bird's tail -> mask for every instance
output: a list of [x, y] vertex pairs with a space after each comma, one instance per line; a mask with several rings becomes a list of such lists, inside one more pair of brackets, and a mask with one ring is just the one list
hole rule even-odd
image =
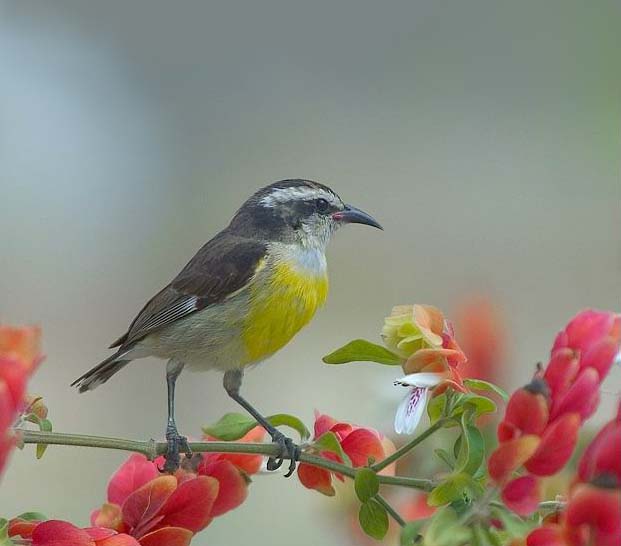
[[111, 377], [129, 363], [132, 359], [123, 359], [127, 351], [122, 352], [118, 352], [108, 358], [96, 366], [74, 381], [71, 385], [77, 387], [81, 393], [92, 390], [104, 383]]

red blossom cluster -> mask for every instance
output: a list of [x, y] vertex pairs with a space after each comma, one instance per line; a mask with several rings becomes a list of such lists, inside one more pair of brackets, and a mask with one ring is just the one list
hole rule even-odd
[[[395, 450], [394, 446], [390, 440], [382, 436], [375, 430], [361, 427], [338, 421], [327, 415], [316, 412], [314, 427], [314, 440], [319, 440], [325, 433], [333, 433], [337, 440], [343, 453], [349, 458], [353, 467], [366, 466], [371, 458], [377, 463]], [[298, 467], [298, 476], [302, 484], [309, 489], [314, 489], [328, 496], [333, 496], [335, 491], [332, 485], [332, 473], [325, 469], [302, 463]], [[323, 458], [343, 463], [342, 457], [332, 451], [323, 450], [318, 453]], [[339, 474], [335, 474], [336, 478], [343, 481], [343, 477]]]
[[[144, 455], [134, 454], [118, 469], [109, 482], [106, 503], [91, 515], [92, 528], [80, 529], [67, 522], [57, 521], [38, 522], [15, 519], [10, 522], [9, 535], [30, 539], [35, 546], [187, 546], [195, 533], [205, 528], [213, 519], [239, 506], [246, 499], [249, 480], [248, 475], [258, 472], [262, 459], [261, 455], [215, 454], [196, 455], [173, 475], [160, 475], [159, 468], [163, 462], [162, 457], [150, 462]], [[256, 427], [241, 439], [248, 442], [262, 441], [264, 435], [264, 429]]]
[[15, 444], [15, 438], [11, 430], [13, 424], [26, 405], [26, 397], [25, 392], [27, 381], [34, 371], [41, 359], [39, 352], [40, 340], [40, 330], [35, 327], [27, 327], [17, 328], [0, 325], [0, 474], [3, 469], [9, 454]]
[[[538, 372], [531, 383], [515, 392], [509, 401], [504, 418], [498, 428], [499, 447], [492, 454], [488, 462], [489, 477], [502, 486], [502, 497], [507, 506], [520, 515], [527, 515], [536, 510], [540, 499], [540, 477], [553, 475], [563, 468], [573, 453], [581, 423], [593, 414], [599, 403], [601, 382], [608, 373], [618, 351], [621, 338], [621, 316], [608, 312], [587, 310], [578, 314], [556, 338], [548, 365]], [[522, 466], [528, 472], [516, 478], [513, 474]]]
[[543, 526], [531, 532], [527, 539], [527, 546], [618, 546], [621, 542], [621, 403], [616, 418], [604, 426], [586, 449], [579, 463], [578, 471], [571, 489], [565, 510], [546, 519]]

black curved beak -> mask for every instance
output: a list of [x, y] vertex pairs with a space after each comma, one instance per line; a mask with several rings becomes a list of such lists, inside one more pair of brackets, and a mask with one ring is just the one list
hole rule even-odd
[[368, 225], [383, 230], [382, 226], [369, 214], [351, 205], [345, 205], [344, 210], [333, 213], [332, 217], [336, 220], [342, 223], [358, 223]]

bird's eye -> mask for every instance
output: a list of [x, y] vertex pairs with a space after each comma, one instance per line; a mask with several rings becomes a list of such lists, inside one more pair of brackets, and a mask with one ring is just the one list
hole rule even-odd
[[318, 198], [315, 202], [316, 210], [320, 213], [324, 213], [328, 211], [330, 207], [330, 205], [326, 199], [322, 198]]

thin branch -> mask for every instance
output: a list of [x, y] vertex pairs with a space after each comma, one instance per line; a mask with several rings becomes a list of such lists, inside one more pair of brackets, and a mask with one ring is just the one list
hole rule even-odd
[[[35, 444], [58, 445], [100, 448], [134, 452], [143, 454], [151, 460], [165, 453], [167, 448], [166, 442], [146, 441], [137, 441], [119, 438], [114, 438], [53, 432], [45, 432], [22, 429], [16, 429], [23, 444]], [[234, 453], [253, 454], [267, 456], [279, 456], [280, 446], [274, 443], [219, 442], [214, 441], [207, 442], [190, 442], [189, 447], [195, 453]], [[356, 470], [349, 466], [308, 453], [302, 452], [299, 459], [300, 462], [341, 474], [351, 478], [355, 477]], [[378, 475], [381, 484], [407, 487], [429, 491], [435, 486], [431, 480], [413, 478], [397, 476], [386, 476]]]
[[440, 419], [419, 435], [396, 451], [392, 454], [381, 461], [375, 464], [371, 467], [375, 472], [379, 472], [394, 462], [406, 455], [415, 447], [442, 427], [447, 421], [447, 419]]
[[376, 494], [374, 498], [380, 504], [384, 507], [389, 515], [402, 527], [406, 525], [405, 521], [386, 499], [380, 494]]

